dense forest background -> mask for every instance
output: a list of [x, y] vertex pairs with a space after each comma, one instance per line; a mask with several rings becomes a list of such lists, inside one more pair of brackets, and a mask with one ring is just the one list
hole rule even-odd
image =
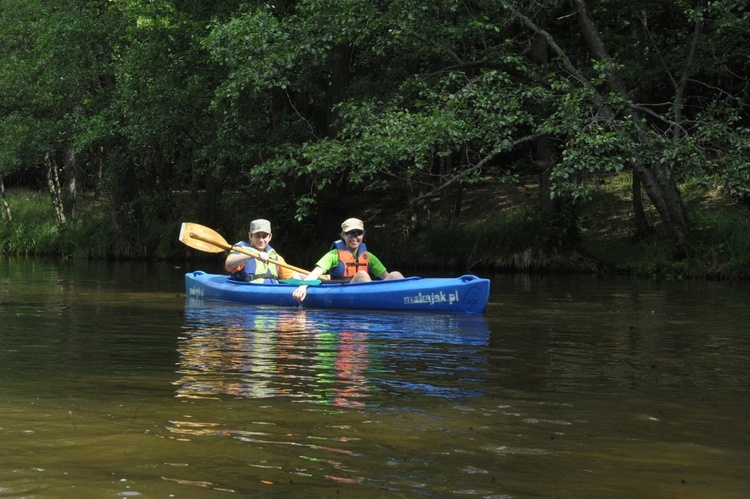
[[[667, 248], [666, 267], [683, 265], [702, 248], [701, 259], [714, 259], [712, 273], [742, 275], [750, 261], [750, 250], [738, 256], [726, 231], [748, 223], [745, 211], [719, 212], [685, 200], [719, 196], [730, 207], [750, 205], [750, 85], [750, 8], [745, 0], [485, 0], [310, 0], [270, 2], [227, 0], [0, 0], [0, 247], [4, 253], [37, 252], [94, 257], [171, 258], [187, 253], [176, 238], [181, 220], [205, 224], [234, 240], [244, 237], [249, 219], [271, 218], [288, 260], [307, 265], [331, 242], [342, 219], [359, 215], [388, 257], [437, 262], [482, 262], [488, 267], [533, 265], [554, 253], [579, 262], [590, 256], [580, 237], [587, 212], [607, 220], [609, 207], [599, 188], [614, 179], [628, 210], [615, 213], [628, 227], [627, 240], [648, 248]], [[485, 196], [483, 224], [472, 227], [465, 208], [491, 187], [534, 185], [523, 211], [492, 218], [494, 196]], [[53, 224], [39, 233], [40, 222], [24, 219], [23, 192], [44, 192]], [[750, 241], [749, 233], [732, 237]]]

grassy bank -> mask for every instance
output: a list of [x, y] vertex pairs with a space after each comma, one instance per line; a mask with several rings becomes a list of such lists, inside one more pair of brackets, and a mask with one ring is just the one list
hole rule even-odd
[[[380, 195], [361, 199], [362, 205], [351, 210], [368, 221], [368, 238], [377, 254], [392, 268], [482, 273], [503, 272], [556, 272], [617, 273], [653, 278], [703, 278], [750, 279], [750, 211], [704, 187], [682, 186], [693, 227], [686, 259], [674, 260], [668, 240], [661, 232], [658, 216], [653, 208], [646, 206], [646, 213], [653, 230], [649, 237], [634, 241], [629, 177], [615, 176], [598, 186], [592, 200], [581, 206], [575, 246], [550, 244], [549, 221], [540, 219], [536, 213], [537, 187], [532, 181], [510, 186], [487, 182], [467, 189], [462, 206], [462, 222], [451, 227], [433, 216], [433, 229], [411, 237], [403, 231], [407, 215], [396, 203], [378, 202]], [[92, 198], [84, 198], [77, 204], [77, 218], [60, 231], [55, 222], [47, 194], [23, 190], [11, 190], [7, 195], [14, 215], [13, 224], [0, 223], [0, 253], [6, 255], [58, 255], [70, 258], [118, 258], [128, 254], [132, 240], [113, 229], [108, 205]], [[307, 244], [292, 243], [290, 234], [276, 236], [288, 261], [304, 268], [310, 268], [335, 234], [325, 234]], [[198, 253], [180, 244], [176, 236], [181, 220], [161, 221], [167, 227], [159, 246], [149, 257], [159, 259], [191, 258], [216, 260], [216, 255]], [[289, 251], [291, 247], [303, 248], [295, 252]], [[232, 241], [233, 234], [223, 234]]]
[[668, 237], [663, 231], [656, 210], [644, 199], [645, 209], [652, 231], [648, 237], [638, 240], [633, 239], [634, 229], [630, 196], [631, 187], [629, 175], [613, 177], [599, 187], [588, 209], [584, 210], [582, 220], [584, 247], [589, 253], [606, 264], [610, 271], [630, 273], [640, 276], [664, 278], [698, 278], [746, 280], [750, 278], [750, 209], [721, 194], [720, 189], [703, 186], [682, 185], [681, 189], [691, 222], [691, 231], [685, 259], [675, 260]]
[[91, 198], [83, 198], [76, 208], [76, 219], [68, 222], [65, 229], [60, 229], [56, 223], [50, 199], [46, 193], [15, 188], [7, 193], [8, 202], [11, 208], [13, 219], [11, 224], [0, 220], [0, 255], [33, 255], [60, 256], [68, 258], [109, 258], [113, 253], [113, 243], [115, 235], [111, 227], [109, 210], [105, 203]]

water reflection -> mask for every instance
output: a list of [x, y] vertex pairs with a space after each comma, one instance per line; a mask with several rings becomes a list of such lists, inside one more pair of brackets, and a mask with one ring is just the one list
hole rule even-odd
[[[179, 378], [176, 382], [178, 397], [190, 399], [231, 397], [254, 398], [286, 397], [297, 401], [343, 407], [359, 407], [408, 392], [445, 397], [469, 396], [480, 393], [478, 387], [486, 372], [485, 347], [489, 342], [489, 331], [484, 317], [384, 312], [361, 312], [297, 309], [212, 303], [187, 299], [185, 315], [185, 334], [178, 340]], [[421, 374], [417, 384], [409, 374], [416, 371]]]
[[216, 303], [185, 303], [182, 281], [185, 270], [151, 265], [0, 260], [0, 463], [0, 497], [227, 497], [227, 491], [238, 497], [747, 497], [750, 439], [745, 428], [750, 406], [749, 336], [750, 288], [747, 283], [661, 282], [558, 276], [493, 278], [493, 295], [484, 317], [275, 309]]

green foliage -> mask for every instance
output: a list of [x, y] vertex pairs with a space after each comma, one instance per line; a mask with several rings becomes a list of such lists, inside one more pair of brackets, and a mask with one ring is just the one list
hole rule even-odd
[[303, 62], [299, 59], [304, 55], [311, 56], [322, 51], [323, 47], [312, 47], [308, 44], [296, 45], [293, 34], [268, 8], [245, 13], [224, 23], [216, 23], [203, 42], [212, 58], [231, 69], [227, 79], [217, 90], [217, 96], [226, 99], [237, 99], [246, 91], [253, 93], [276, 87], [285, 88], [289, 86], [291, 74], [295, 68]]
[[750, 163], [748, 159], [750, 155], [750, 128], [745, 123], [739, 113], [738, 103], [730, 101], [725, 103], [716, 101], [701, 114], [695, 134], [696, 150], [702, 153], [702, 169], [695, 177], [710, 177], [714, 175], [718, 176], [725, 192], [750, 206]]
[[[313, 222], [343, 209], [364, 192], [401, 190], [413, 221], [404, 231], [429, 228], [431, 222], [418, 208], [438, 200], [446, 203], [476, 182], [517, 178], [550, 167], [551, 194], [563, 209], [551, 222], [532, 227], [540, 236], [530, 243], [545, 249], [576, 245], [580, 211], [598, 200], [593, 194], [601, 178], [643, 167], [666, 172], [668, 180], [706, 186], [718, 178], [724, 193], [750, 205], [747, 75], [750, 61], [745, 45], [750, 25], [745, 1], [735, 0], [700, 2], [656, 0], [586, 2], [606, 53], [593, 50], [566, 2], [408, 0], [393, 2], [310, 0], [287, 2], [93, 0], [88, 2], [6, 0], [0, 4], [0, 171], [9, 185], [43, 185], [45, 158], [61, 168], [63, 183], [74, 178], [105, 198], [111, 224], [71, 220], [72, 233], [60, 235], [58, 251], [67, 253], [89, 243], [94, 254], [107, 254], [114, 244], [118, 254], [149, 256], [175, 253], [173, 227], [187, 214], [213, 225], [237, 223], [262, 210], [314, 231]], [[549, 140], [550, 166], [539, 159], [536, 138]], [[21, 245], [35, 245], [51, 236], [39, 234]], [[88, 230], [104, 232], [109, 243], [98, 242]], [[541, 220], [535, 204], [529, 219]]]
[[336, 139], [321, 139], [301, 144], [292, 155], [286, 155], [255, 166], [251, 172], [257, 183], [265, 181], [270, 189], [285, 187], [288, 176], [308, 179], [312, 187], [309, 192], [298, 198], [298, 220], [308, 216], [318, 194], [342, 178], [352, 185], [386, 188], [388, 184], [382, 180], [389, 178], [400, 178], [419, 190], [435, 188], [433, 166], [440, 158], [464, 158], [455, 169], [463, 182], [472, 182], [482, 170], [470, 168], [472, 164], [514, 148], [514, 134], [518, 129], [532, 126], [533, 118], [525, 109], [527, 103], [538, 96], [533, 89], [519, 90], [503, 72], [487, 71], [470, 80], [461, 72], [453, 72], [440, 79], [437, 86], [419, 78], [406, 83], [401, 94], [412, 94], [410, 107], [399, 102], [345, 101], [334, 108], [342, 124]]
[[46, 195], [26, 190], [12, 191], [7, 194], [9, 204], [13, 207], [14, 218], [18, 221], [11, 225], [0, 221], [0, 254], [23, 255], [56, 254], [60, 249], [58, 229], [54, 219], [51, 206]]
[[691, 256], [693, 273], [715, 277], [731, 277], [746, 279], [750, 277], [750, 222], [747, 217], [734, 212], [726, 211], [717, 212], [695, 212], [693, 219], [693, 236], [691, 240]]
[[30, 129], [33, 125], [30, 118], [19, 113], [15, 112], [0, 117], [0, 173], [12, 173], [22, 166], [26, 143], [24, 139], [30, 135]]

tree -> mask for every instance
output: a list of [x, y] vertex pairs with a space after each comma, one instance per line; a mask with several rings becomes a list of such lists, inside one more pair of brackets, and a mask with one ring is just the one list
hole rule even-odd
[[[206, 185], [205, 177], [216, 174], [211, 170], [215, 152], [215, 124], [209, 108], [220, 72], [207, 63], [201, 44], [210, 16], [225, 9], [228, 2], [201, 3], [160, 0], [152, 2], [114, 1], [107, 11], [115, 25], [109, 47], [112, 63], [105, 79], [108, 86], [107, 100], [84, 122], [85, 133], [78, 138], [77, 147], [97, 155], [103, 166], [101, 183], [110, 200], [113, 223], [132, 255], [139, 256], [168, 251], [174, 237], [174, 220], [187, 214], [177, 214], [175, 194], [192, 188], [191, 194], [197, 192], [197, 184]], [[215, 204], [192, 202], [194, 216], [202, 217], [201, 208]]]
[[[701, 138], [703, 129], [713, 121], [705, 113], [727, 97], [720, 82], [712, 81], [728, 61], [713, 59], [712, 54], [726, 36], [719, 34], [717, 19], [729, 17], [740, 8], [738, 2], [711, 3], [707, 6], [699, 0], [692, 7], [682, 2], [630, 2], [622, 11], [617, 3], [599, 3], [593, 13], [584, 0], [573, 0], [571, 4], [585, 43], [572, 57], [564, 50], [554, 34], [541, 28], [531, 17], [508, 3], [508, 8], [523, 26], [545, 38], [549, 47], [556, 53], [560, 68], [572, 76], [564, 79], [568, 105], [574, 110], [568, 114], [563, 107], [548, 122], [548, 130], [564, 143], [563, 160], [556, 165], [554, 176], [563, 180], [558, 186], [571, 189], [566, 180], [580, 174], [588, 175], [630, 167], [634, 176], [634, 185], [642, 184], [672, 239], [676, 255], [684, 256], [689, 233], [689, 218], [676, 181], [710, 169], [712, 145]], [[605, 29], [600, 31], [592, 17], [598, 13], [601, 20], [609, 19]], [[703, 85], [703, 91], [691, 96], [688, 85]], [[660, 19], [659, 31], [653, 30], [648, 22]], [[608, 47], [608, 41], [619, 50], [613, 55]], [[596, 62], [592, 68], [585, 63], [590, 57]], [[637, 33], [622, 34], [627, 26]], [[666, 100], [672, 102], [668, 107], [660, 104]], [[710, 26], [711, 36], [703, 35]], [[542, 9], [548, 6], [538, 4], [536, 8]], [[719, 91], [705, 93], [712, 88]]]
[[[76, 218], [75, 201], [83, 181], [109, 197], [114, 227], [132, 257], [167, 251], [174, 242], [174, 219], [189, 216], [234, 229], [248, 203], [274, 213], [278, 219], [319, 220], [338, 215], [352, 196], [376, 190], [412, 211], [401, 229], [411, 234], [437, 223], [455, 225], [460, 221], [464, 187], [473, 183], [511, 181], [529, 173], [540, 177], [538, 218], [563, 215], [565, 223], [548, 227], [547, 241], [575, 240], [577, 207], [590, 199], [590, 186], [615, 171], [632, 173], [635, 232], [646, 231], [642, 190], [657, 211], [678, 255], [685, 255], [691, 223], [678, 187], [683, 181], [720, 182], [729, 193], [750, 204], [747, 51], [750, 18], [741, 0], [523, 1], [402, 0], [390, 2], [359, 0], [240, 1], [156, 0], [32, 1], [4, 0], [0, 7], [0, 170], [6, 182], [22, 178], [48, 188], [61, 225]], [[186, 197], [194, 201], [183, 214], [174, 208]], [[315, 223], [298, 224], [313, 231]]]
[[[525, 103], [536, 98], [535, 92], [515, 84], [505, 71], [518, 72], [519, 58], [498, 48], [492, 23], [479, 20], [490, 5], [478, 4], [478, 13], [464, 10], [458, 2], [406, 2], [381, 4], [355, 0], [346, 2], [300, 1], [290, 12], [277, 12], [271, 8], [255, 8], [215, 27], [206, 42], [213, 57], [228, 68], [230, 79], [218, 90], [221, 97], [234, 109], [241, 100], [268, 99], [277, 91], [289, 97], [284, 130], [293, 132], [274, 144], [276, 155], [256, 162], [248, 173], [250, 181], [274, 189], [295, 185], [298, 218], [307, 217], [323, 193], [365, 186], [384, 189], [403, 183], [414, 211], [422, 201], [445, 193], [461, 183], [478, 181], [491, 167], [497, 156], [528, 140], [532, 117], [525, 109]], [[349, 72], [344, 79], [340, 68], [344, 56], [348, 62]], [[295, 105], [295, 98], [304, 96], [305, 107]], [[319, 116], [328, 116], [336, 121], [320, 123]]]
[[75, 145], [81, 119], [97, 101], [102, 62], [99, 36], [106, 29], [100, 18], [101, 2], [19, 2], [8, 0], [2, 3], [3, 35], [4, 50], [0, 63], [3, 67], [0, 86], [6, 90], [0, 96], [0, 126], [4, 139], [0, 153], [0, 171], [11, 174], [23, 168], [37, 170], [51, 197], [59, 226], [63, 228], [74, 214], [76, 198], [85, 173]]

